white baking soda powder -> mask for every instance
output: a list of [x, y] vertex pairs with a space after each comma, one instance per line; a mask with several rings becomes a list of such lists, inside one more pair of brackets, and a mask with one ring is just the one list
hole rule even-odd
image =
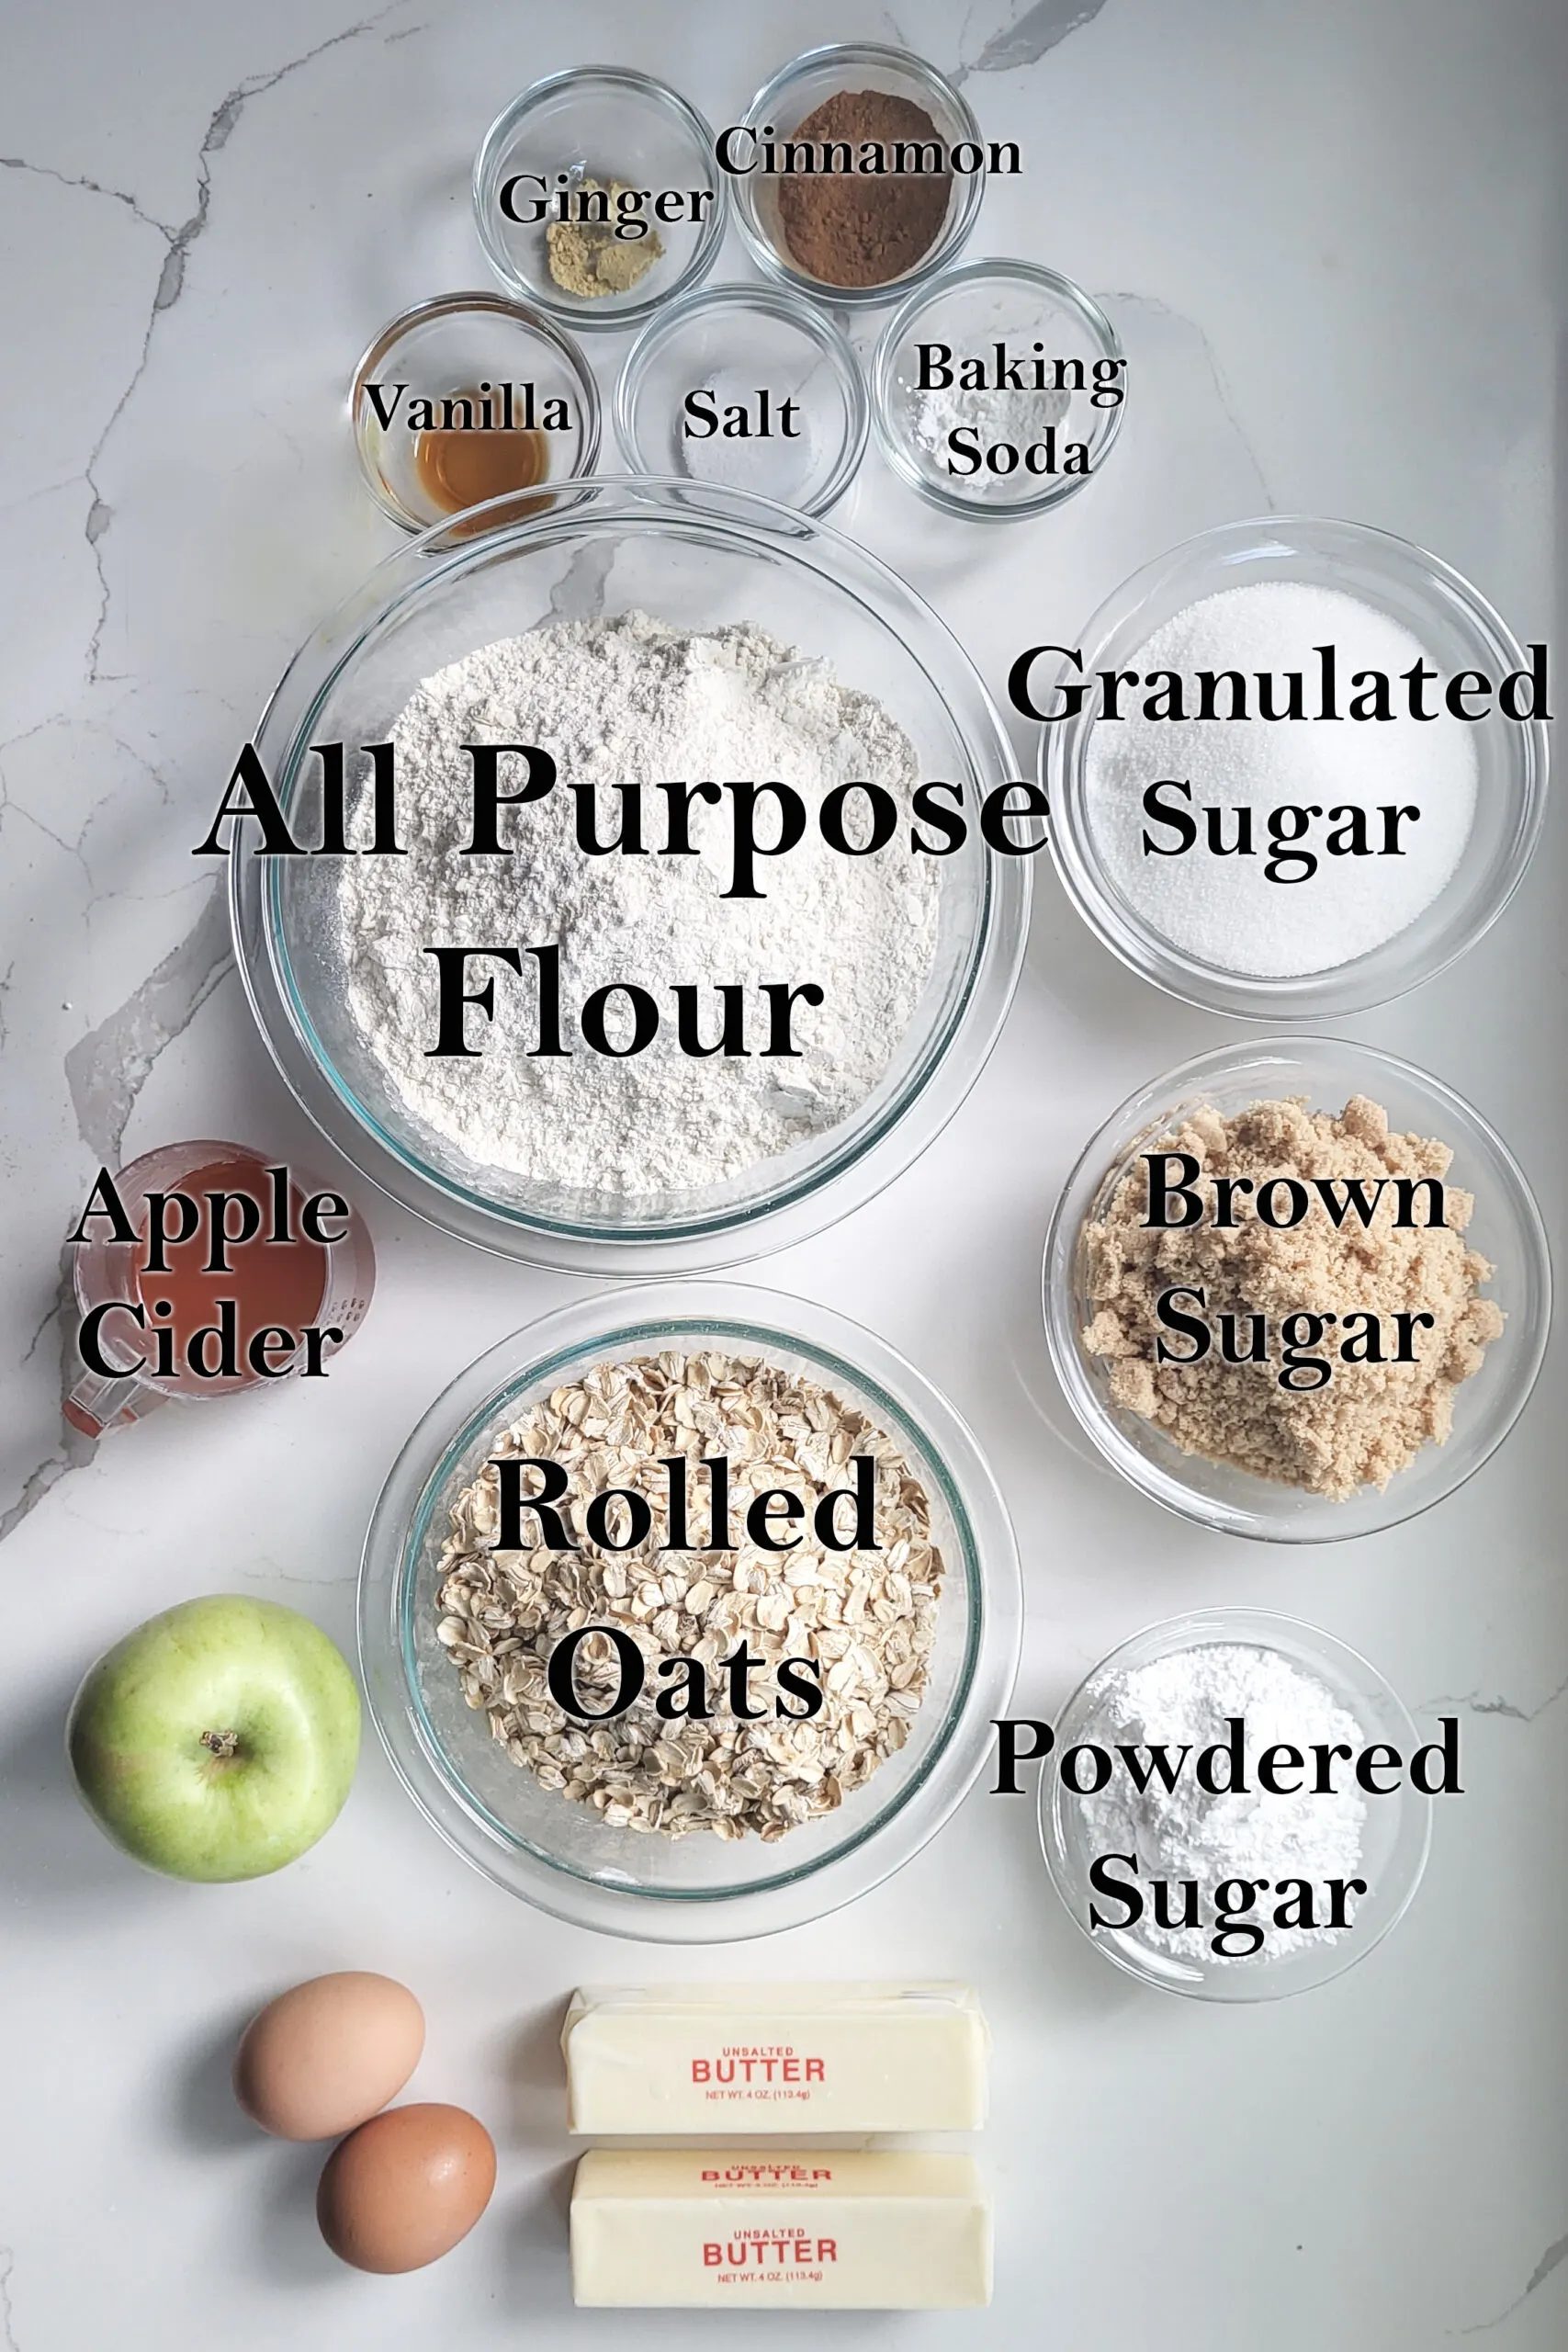
[[[1196, 601], [1155, 630], [1127, 662], [1129, 669], [1179, 672], [1190, 710], [1196, 672], [1239, 672], [1248, 695], [1247, 718], [1149, 719], [1142, 710], [1147, 685], [1121, 688], [1122, 718], [1096, 718], [1087, 743], [1084, 779], [1088, 829], [1111, 881], [1140, 917], [1180, 952], [1211, 967], [1258, 978], [1299, 977], [1331, 969], [1371, 952], [1414, 922], [1453, 878], [1472, 827], [1479, 772], [1472, 728], [1440, 709], [1440, 688], [1427, 690], [1441, 715], [1417, 720], [1404, 704], [1401, 675], [1427, 658], [1417, 639], [1394, 620], [1339, 590], [1277, 580], [1232, 589]], [[1258, 674], [1303, 673], [1304, 718], [1258, 716]], [[1346, 714], [1359, 672], [1382, 672], [1397, 695], [1390, 718], [1353, 719]], [[1340, 718], [1319, 720], [1319, 647], [1333, 648]], [[1351, 852], [1350, 809], [1364, 811], [1365, 854]], [[1152, 815], [1146, 797], [1156, 786], [1165, 816]], [[1184, 816], [1198, 836], [1182, 848]], [[1345, 846], [1337, 855], [1327, 845], [1337, 829]], [[1222, 684], [1215, 704], [1222, 714], [1231, 707]], [[1416, 810], [1391, 823], [1384, 810]]]

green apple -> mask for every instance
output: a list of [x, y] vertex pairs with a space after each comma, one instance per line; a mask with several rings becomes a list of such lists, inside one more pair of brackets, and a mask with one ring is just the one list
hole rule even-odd
[[106, 1834], [135, 1860], [185, 1881], [228, 1882], [260, 1876], [288, 1864], [317, 1841], [335, 1819], [349, 1792], [359, 1750], [360, 1704], [355, 1677], [338, 1648], [310, 1619], [276, 1603], [240, 1596], [210, 1595], [182, 1603], [149, 1620], [116, 1645], [89, 1670], [73, 1701], [67, 1726], [68, 1754], [82, 1799]]

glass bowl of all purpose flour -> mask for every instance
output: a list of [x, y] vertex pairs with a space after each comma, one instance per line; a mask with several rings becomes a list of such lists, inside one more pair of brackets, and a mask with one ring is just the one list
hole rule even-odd
[[[1433, 1794], [1456, 1776], [1441, 1738], [1427, 1742], [1384, 1676], [1334, 1636], [1275, 1612], [1219, 1607], [1174, 1618], [1141, 1632], [1098, 1664], [1061, 1711], [1038, 1786], [1041, 1844], [1052, 1883], [1076, 1924], [1109, 1961], [1147, 1985], [1196, 1998], [1235, 2004], [1274, 1998], [1330, 1981], [1369, 1953], [1404, 1917], [1422, 1879], [1430, 1844]], [[1239, 1758], [1242, 1786], [1228, 1788]]]
[[1529, 1182], [1507, 1148], [1477, 1110], [1432, 1075], [1350, 1041], [1288, 1035], [1248, 1042], [1196, 1058], [1153, 1080], [1116, 1109], [1087, 1146], [1055, 1209], [1043, 1259], [1043, 1318], [1053, 1365], [1074, 1414], [1105, 1461], [1156, 1503], [1216, 1531], [1264, 1542], [1319, 1544], [1371, 1533], [1418, 1515], [1461, 1487], [1502, 1444], [1531, 1395], [1550, 1333], [1552, 1283], [1545, 1231]]
[[[730, 1263], [802, 1238], [872, 1195], [923, 1150], [975, 1081], [1012, 998], [1026, 934], [1030, 860], [986, 848], [978, 805], [1011, 774], [1001, 724], [968, 658], [927, 606], [876, 560], [819, 524], [739, 491], [637, 479], [573, 484], [570, 504], [484, 532], [433, 530], [382, 564], [301, 649], [266, 708], [256, 749], [303, 854], [265, 855], [255, 819], [239, 820], [230, 877], [237, 956], [254, 1012], [280, 1070], [307, 1111], [362, 1172], [417, 1214], [480, 1246], [570, 1271], [638, 1273]], [[917, 820], [914, 797], [935, 782], [938, 816]], [[767, 779], [794, 780], [795, 810]], [[773, 855], [798, 816], [796, 846]]]
[[1520, 882], [1541, 827], [1548, 772], [1544, 645], [1524, 650], [1478, 592], [1437, 557], [1391, 535], [1345, 522], [1287, 515], [1232, 524], [1189, 540], [1133, 575], [1085, 626], [1074, 649], [1045, 648], [1021, 681], [1042, 727], [1039, 773], [1050, 794], [1053, 855], [1066, 892], [1091, 930], [1125, 964], [1175, 996], [1237, 1018], [1306, 1021], [1361, 1009], [1397, 996], [1450, 964], [1489, 929]]
[[[876, 1336], [815, 1303], [731, 1283], [651, 1283], [595, 1295], [541, 1319], [487, 1351], [436, 1399], [407, 1441], [382, 1492], [367, 1541], [359, 1590], [360, 1655], [368, 1703], [397, 1771], [420, 1810], [453, 1848], [493, 1881], [550, 1914], [600, 1931], [671, 1943], [722, 1942], [777, 1931], [840, 1907], [901, 1868], [947, 1821], [983, 1768], [1016, 1672], [1021, 1625], [1021, 1569], [1005, 1504], [971, 1432], [940, 1393]], [[636, 1639], [649, 1659], [646, 1690], [680, 1689], [680, 1711], [631, 1727], [629, 1742], [587, 1722], [563, 1744], [564, 1715], [545, 1706], [538, 1659], [581, 1605]], [[602, 1473], [649, 1498], [650, 1532], [582, 1514], [561, 1526], [475, 1519], [468, 1499], [487, 1464], [517, 1449], [560, 1465], [568, 1512], [606, 1491]], [[752, 1713], [739, 1770], [712, 1746], [730, 1726], [719, 1664], [744, 1622], [759, 1657], [784, 1651], [822, 1658], [828, 1702], [812, 1723], [759, 1671], [745, 1690]], [[855, 1458], [886, 1439], [871, 1470], [864, 1531], [846, 1493], [836, 1506], [840, 1542], [873, 1532], [878, 1550], [828, 1548], [818, 1514], [823, 1491], [856, 1477]], [[787, 1541], [779, 1493], [799, 1493], [802, 1544], [756, 1550], [746, 1498], [766, 1478], [775, 1526]], [[744, 1834], [666, 1833], [657, 1809], [697, 1807], [716, 1783]], [[692, 1460], [679, 1522], [672, 1516], [668, 1459], [697, 1452], [726, 1462], [724, 1521], [716, 1522], [708, 1462]], [[707, 1657], [711, 1715], [687, 1726], [688, 1669], [655, 1670], [656, 1657]], [[525, 1543], [576, 1533], [577, 1553], [508, 1555], [493, 1570], [471, 1531]], [[882, 1755], [866, 1774], [841, 1759], [863, 1737]], [[598, 1713], [622, 1693], [587, 1687], [575, 1666], [581, 1702]], [[907, 1508], [912, 1482], [919, 1498], [914, 1542]], [[908, 1729], [885, 1736], [889, 1710]], [[477, 1657], [473, 1620], [488, 1625]]]

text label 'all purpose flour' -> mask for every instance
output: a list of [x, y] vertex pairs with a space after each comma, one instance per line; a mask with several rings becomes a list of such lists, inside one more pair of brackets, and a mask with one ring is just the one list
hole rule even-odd
[[[362, 747], [370, 773], [350, 784], [343, 745], [320, 745], [323, 820], [316, 843], [296, 840], [253, 749], [242, 755], [201, 854], [221, 854], [224, 820], [254, 817], [264, 854], [338, 857], [337, 923], [351, 1012], [375, 1059], [409, 1109], [470, 1162], [570, 1190], [623, 1197], [719, 1184], [849, 1118], [885, 1079], [910, 1026], [937, 956], [942, 865], [969, 835], [964, 785], [920, 778], [908, 737], [881, 705], [748, 624], [691, 634], [634, 612], [615, 619], [555, 624], [478, 650], [422, 682], [383, 745]], [[1018, 781], [987, 794], [976, 814], [986, 844], [1012, 854], [1040, 847], [1043, 795]]]

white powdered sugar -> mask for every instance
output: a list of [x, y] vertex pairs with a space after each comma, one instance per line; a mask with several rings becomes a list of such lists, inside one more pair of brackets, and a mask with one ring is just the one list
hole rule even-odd
[[[560, 622], [483, 647], [424, 680], [394, 724], [400, 839], [409, 855], [345, 858], [339, 872], [338, 913], [350, 1012], [398, 1097], [467, 1161], [553, 1187], [617, 1197], [719, 1184], [845, 1120], [878, 1085], [904, 1037], [935, 956], [940, 876], [931, 859], [910, 854], [907, 820], [884, 851], [856, 857], [828, 847], [816, 820], [822, 797], [835, 785], [871, 780], [891, 793], [905, 820], [918, 774], [910, 741], [880, 704], [747, 624], [692, 634], [636, 612], [614, 618]], [[757, 860], [761, 899], [728, 898], [732, 807], [691, 804], [692, 854], [664, 854], [668, 802], [660, 783], [737, 780], [785, 783], [806, 802], [807, 831], [789, 854]], [[433, 1058], [438, 998], [434, 945], [534, 947], [558, 942], [566, 1057], [536, 1057], [540, 964], [525, 951], [520, 978], [491, 960], [469, 963], [468, 989], [494, 978], [494, 1020], [468, 1012], [467, 1038], [480, 1058]], [[536, 744], [556, 761], [559, 779], [545, 799], [502, 811], [500, 837], [513, 855], [462, 855], [473, 821], [473, 770], [465, 743]], [[574, 1016], [595, 989], [631, 984], [650, 992], [661, 1017], [654, 1042], [625, 1058], [591, 1049]], [[644, 855], [590, 854], [578, 842], [575, 787], [642, 783]], [[693, 1057], [680, 1051], [672, 986], [695, 984], [701, 1040], [717, 1042], [726, 984], [744, 986], [747, 1055]], [[794, 1057], [763, 1056], [770, 1034], [765, 983], [819, 986], [824, 1001], [793, 1008]], [[617, 840], [623, 797], [605, 788], [592, 795], [599, 841]], [[623, 1049], [634, 1035], [628, 1000], [616, 995], [605, 1009], [608, 1044]], [[851, 839], [864, 840], [865, 796], [853, 796], [845, 820]], [[758, 838], [776, 840], [776, 811], [762, 808]], [[502, 788], [515, 789], [525, 771], [513, 761]]]
[[[1079, 1737], [1113, 1754], [1119, 1744], [1166, 1745], [1173, 1764], [1183, 1747], [1190, 1749], [1169, 1793], [1156, 1774], [1140, 1793], [1120, 1758], [1103, 1792], [1080, 1797], [1083, 1843], [1088, 1854], [1134, 1853], [1142, 1878], [1196, 1883], [1203, 1921], [1213, 1922], [1215, 1889], [1229, 1879], [1311, 1881], [1319, 1907], [1325, 1881], [1358, 1875], [1368, 1808], [1342, 1759], [1333, 1767], [1333, 1792], [1314, 1793], [1314, 1746], [1341, 1744], [1358, 1754], [1367, 1744], [1364, 1731], [1321, 1681], [1275, 1651], [1246, 1644], [1204, 1643], [1109, 1678]], [[1224, 1745], [1234, 1717], [1245, 1724], [1246, 1793], [1209, 1793], [1198, 1781], [1194, 1761], [1206, 1747]], [[1244, 1955], [1214, 1951], [1213, 1924], [1162, 1928], [1147, 1907], [1134, 1932], [1141, 1941], [1183, 1958], [1238, 1962]], [[1268, 1907], [1253, 1914], [1268, 1929], [1255, 1965], [1336, 1939], [1343, 1929], [1273, 1926]], [[1258, 1758], [1277, 1743], [1301, 1750], [1307, 1759], [1297, 1792], [1272, 1794], [1258, 1786]]]

